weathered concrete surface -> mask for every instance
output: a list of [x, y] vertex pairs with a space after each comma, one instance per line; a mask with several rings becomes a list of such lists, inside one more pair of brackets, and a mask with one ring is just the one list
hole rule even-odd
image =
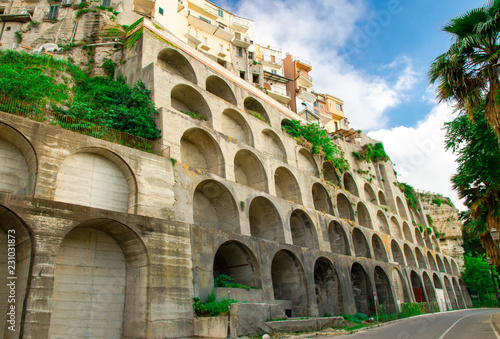
[[241, 288], [229, 288], [217, 287], [216, 290], [216, 296], [217, 300], [223, 299], [228, 297], [228, 291], [230, 291], [230, 298], [240, 301], [238, 302], [255, 303], [264, 302], [264, 297], [262, 289], [252, 289], [248, 290]]

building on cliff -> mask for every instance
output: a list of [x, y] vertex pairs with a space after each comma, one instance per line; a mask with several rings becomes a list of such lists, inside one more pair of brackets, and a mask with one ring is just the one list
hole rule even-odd
[[[351, 166], [343, 173], [284, 132], [281, 127], [298, 115], [213, 58], [146, 18], [128, 35], [136, 40], [122, 49], [120, 44], [101, 42], [95, 50], [112, 49], [121, 62], [118, 71], [132, 83], [142, 78], [159, 110], [157, 121], [163, 135], [151, 152], [88, 136], [22, 116], [0, 111], [0, 275], [8, 276], [7, 252], [14, 233], [16, 244], [15, 332], [3, 329], [6, 337], [45, 338], [91, 336], [95, 337], [156, 338], [193, 336], [202, 320], [193, 316], [192, 297], [204, 299], [214, 290], [214, 279], [221, 274], [230, 275], [236, 282], [255, 288], [248, 290], [232, 289], [232, 298], [245, 302], [233, 305], [233, 336], [251, 333], [271, 319], [301, 316], [311, 317], [357, 313], [374, 314], [379, 304], [396, 311], [402, 303], [419, 301], [434, 302], [443, 310], [472, 306], [455, 258], [444, 253], [436, 236], [415, 226], [430, 227], [424, 213], [424, 203], [416, 210], [410, 209], [399, 187], [390, 161], [365, 162], [352, 156], [366, 143], [375, 142], [358, 132], [352, 143], [333, 138]], [[0, 309], [9, 310], [7, 285], [0, 285]], [[101, 23], [113, 24], [102, 17], [110, 14], [92, 11]], [[201, 114], [206, 120], [197, 120], [182, 112]], [[10, 319], [7, 311], [0, 316], [2, 324]], [[226, 289], [215, 288], [218, 297], [225, 295]], [[33, 41], [44, 38], [26, 34]]]

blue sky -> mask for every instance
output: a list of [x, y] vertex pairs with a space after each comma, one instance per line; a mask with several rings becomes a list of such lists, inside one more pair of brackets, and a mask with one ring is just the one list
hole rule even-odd
[[314, 90], [331, 94], [344, 100], [345, 112], [351, 123], [351, 127], [364, 130], [369, 136], [382, 141], [399, 174], [398, 179], [419, 188], [448, 195], [458, 204], [458, 199], [451, 189], [449, 178], [455, 171], [454, 156], [443, 150], [443, 123], [453, 119], [453, 108], [446, 104], [435, 102], [434, 89], [428, 87], [427, 72], [433, 59], [447, 50], [450, 44], [450, 37], [440, 29], [452, 18], [470, 9], [482, 6], [487, 0], [376, 0], [212, 0], [218, 5], [231, 11], [235, 14], [255, 21], [256, 41], [281, 47], [283, 51], [311, 61], [313, 66]]

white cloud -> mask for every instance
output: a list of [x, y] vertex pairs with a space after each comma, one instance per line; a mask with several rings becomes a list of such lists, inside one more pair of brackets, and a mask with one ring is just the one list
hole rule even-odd
[[443, 123], [453, 120], [453, 109], [445, 104], [439, 104], [415, 127], [396, 127], [389, 130], [384, 129], [368, 133], [368, 136], [383, 142], [386, 151], [395, 165], [399, 181], [406, 182], [418, 189], [440, 193], [451, 198], [457, 208], [464, 210], [465, 208], [459, 200], [457, 195], [451, 188], [450, 178], [456, 171], [455, 155], [444, 150], [444, 136]]

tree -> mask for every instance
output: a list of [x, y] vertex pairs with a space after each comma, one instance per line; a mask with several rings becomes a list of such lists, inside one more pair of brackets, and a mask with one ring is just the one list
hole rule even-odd
[[448, 51], [437, 57], [431, 66], [429, 72], [430, 84], [438, 83], [437, 96], [440, 101], [456, 102], [457, 108], [464, 111], [471, 117], [476, 109], [481, 106], [484, 98], [482, 94], [486, 94], [486, 103], [484, 109], [484, 113], [489, 123], [493, 128], [497, 136], [500, 137], [500, 106], [495, 98], [500, 86], [498, 75], [494, 66], [498, 62], [500, 50], [499, 42], [500, 34], [500, 0], [493, 0], [483, 7], [471, 10], [453, 19], [442, 30], [451, 34], [453, 42]]
[[454, 121], [445, 124], [447, 130], [445, 142], [445, 148], [452, 151], [458, 155], [457, 160], [458, 166], [457, 173], [451, 179], [454, 189], [458, 191], [460, 197], [465, 199], [465, 204], [470, 210], [462, 215], [462, 219], [469, 234], [479, 236], [488, 256], [492, 258], [494, 265], [500, 265], [500, 260], [496, 244], [492, 240], [489, 230], [493, 227], [500, 229], [500, 149], [496, 135], [486, 121], [481, 106], [473, 114], [474, 123], [464, 114], [459, 115]]
[[[495, 299], [495, 291], [490, 273], [490, 269], [485, 257], [485, 255], [474, 255], [471, 253], [466, 253], [464, 257], [464, 271], [462, 275], [463, 280], [469, 291], [472, 300], [477, 300], [480, 304], [475, 306], [499, 306]], [[497, 276], [496, 268], [492, 268]]]

